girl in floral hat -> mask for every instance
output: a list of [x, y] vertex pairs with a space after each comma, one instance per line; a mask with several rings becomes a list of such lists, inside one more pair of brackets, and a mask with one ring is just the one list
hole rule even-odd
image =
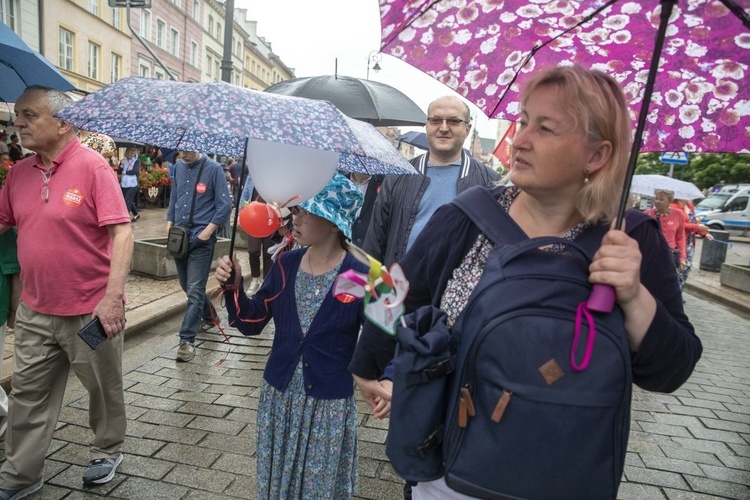
[[[356, 186], [338, 172], [314, 198], [293, 208], [292, 231], [296, 240], [303, 248], [286, 252], [277, 259], [259, 290], [251, 297], [247, 296], [241, 281], [242, 271], [236, 257], [233, 262], [226, 255], [219, 262], [215, 277], [226, 286], [225, 297], [230, 324], [246, 335], [259, 335], [270, 320], [274, 319], [275, 331], [271, 352], [265, 369], [257, 416], [257, 478], [259, 499], [296, 498], [349, 498], [358, 489], [357, 426], [358, 422], [352, 376], [347, 368], [353, 353], [364, 317], [362, 299], [341, 301], [330, 292], [337, 274], [350, 269], [366, 274], [367, 267], [355, 259], [348, 250], [352, 224], [364, 199]], [[235, 271], [234, 283], [228, 283], [233, 267]]]

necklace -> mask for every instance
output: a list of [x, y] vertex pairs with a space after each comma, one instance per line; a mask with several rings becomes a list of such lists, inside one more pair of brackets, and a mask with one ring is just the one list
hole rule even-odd
[[319, 274], [314, 271], [311, 260], [311, 256], [309, 251], [306, 253], [308, 265], [314, 286], [315, 290], [314, 294], [317, 296], [327, 288], [327, 274], [336, 269], [345, 254], [345, 252], [340, 253], [335, 260], [332, 267], [331, 266], [331, 259], [325, 259], [323, 269], [331, 268], [327, 270]]

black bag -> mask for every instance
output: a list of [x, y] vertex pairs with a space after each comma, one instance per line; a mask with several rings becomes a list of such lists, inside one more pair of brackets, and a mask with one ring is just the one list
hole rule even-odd
[[[389, 431], [386, 441], [386, 452], [395, 470], [405, 479], [412, 482], [429, 481], [443, 476], [442, 457], [443, 428], [448, 402], [449, 374], [455, 370], [455, 342], [446, 324], [447, 314], [432, 306], [425, 306], [404, 317], [404, 325], [397, 328], [397, 351], [392, 363], [394, 381], [400, 381], [393, 386]], [[404, 427], [403, 422], [408, 422], [408, 433], [400, 432]]]
[[[194, 188], [191, 204], [189, 220], [187, 228], [175, 225], [171, 226], [168, 232], [167, 245], [167, 251], [175, 258], [187, 258], [189, 251], [189, 238], [190, 234], [189, 230], [192, 226], [195, 201], [198, 190]], [[204, 157], [201, 163], [196, 180], [196, 187], [200, 179], [207, 159]]]
[[681, 262], [680, 251], [677, 249], [673, 249], [671, 250], [674, 264], [676, 269], [679, 269]]
[[184, 227], [172, 225], [169, 230], [167, 241], [167, 250], [174, 258], [183, 258], [187, 257], [189, 248], [189, 231]]
[[[407, 384], [396, 369], [408, 349], [400, 343], [394, 361], [394, 388], [387, 450], [397, 472], [409, 480], [419, 479], [415, 473], [443, 473], [450, 489], [479, 498], [570, 499], [613, 499], [616, 495], [623, 470], [629, 430], [632, 377], [629, 346], [620, 308], [607, 315], [580, 309], [590, 296], [588, 265], [608, 228], [600, 225], [588, 230], [575, 243], [561, 238], [527, 238], [486, 188], [476, 187], [466, 191], [453, 200], [494, 244], [482, 276], [452, 330], [457, 345], [455, 371], [438, 386], [428, 385], [431, 400], [411, 395], [421, 406], [397, 409], [397, 396]], [[440, 411], [447, 401], [448, 409], [443, 424], [442, 471], [435, 467], [435, 456], [422, 457], [410, 450], [395, 447], [395, 443], [409, 443], [413, 436], [430, 436], [436, 429], [417, 427], [425, 424], [420, 412]], [[579, 338], [574, 338], [577, 317], [582, 319]], [[539, 246], [556, 245], [556, 252], [540, 250]], [[589, 352], [590, 362], [578, 364]], [[628, 232], [639, 224], [628, 224]]]

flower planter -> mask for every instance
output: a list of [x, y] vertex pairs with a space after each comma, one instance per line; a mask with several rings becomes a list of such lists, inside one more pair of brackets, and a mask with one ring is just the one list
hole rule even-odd
[[[171, 279], [176, 277], [177, 273], [174, 259], [167, 250], [166, 245], [167, 238], [151, 238], [135, 240], [132, 260], [131, 265], [131, 271], [137, 274], [144, 275], [158, 279]], [[212, 269], [216, 267], [218, 258], [228, 254], [230, 239], [218, 238], [216, 244], [212, 264]]]
[[729, 264], [722, 264], [720, 274], [720, 282], [722, 285], [737, 289], [745, 292], [750, 293], [750, 266], [735, 265]]

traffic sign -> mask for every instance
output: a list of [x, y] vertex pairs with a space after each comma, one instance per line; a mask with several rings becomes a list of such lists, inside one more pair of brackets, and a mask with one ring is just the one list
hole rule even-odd
[[688, 152], [663, 152], [660, 158], [661, 162], [674, 164], [685, 165], [688, 163]]
[[113, 8], [124, 7], [128, 7], [135, 8], [151, 8], [151, 0], [108, 0], [108, 5]]

